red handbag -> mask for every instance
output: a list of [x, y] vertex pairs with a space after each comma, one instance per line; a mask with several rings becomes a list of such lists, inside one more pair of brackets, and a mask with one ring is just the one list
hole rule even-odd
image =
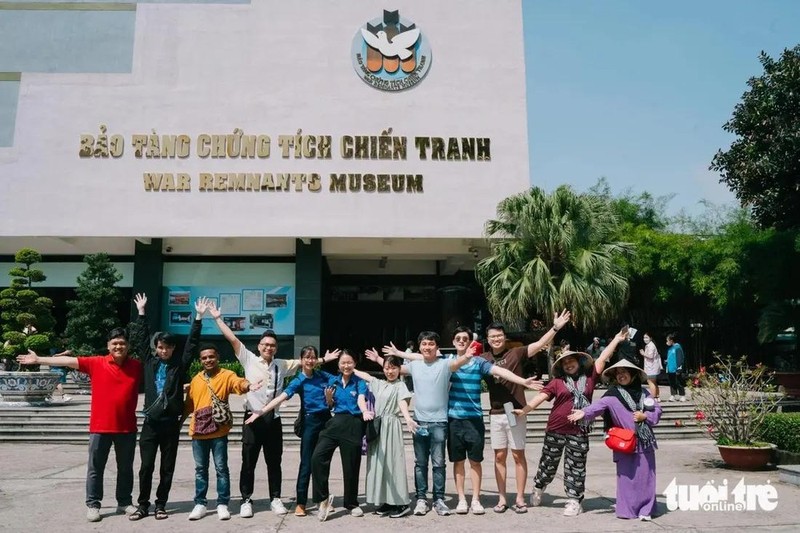
[[608, 432], [604, 443], [612, 450], [628, 454], [634, 453], [636, 448], [636, 433], [632, 430], [616, 427], [611, 427]]

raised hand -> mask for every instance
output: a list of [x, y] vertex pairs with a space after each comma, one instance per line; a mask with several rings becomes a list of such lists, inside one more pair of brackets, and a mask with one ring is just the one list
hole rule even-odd
[[391, 341], [389, 345], [385, 345], [382, 349], [382, 353], [386, 354], [384, 355], [389, 355], [398, 356], [401, 352]]
[[380, 356], [379, 355], [375, 349], [376, 348], [370, 348], [372, 349], [368, 349], [364, 352], [367, 359], [376, 363], [379, 363]]
[[221, 311], [217, 308], [216, 304], [213, 300], [209, 300], [207, 307], [207, 309], [212, 318], [216, 320], [217, 319], [221, 317]]
[[574, 410], [567, 418], [570, 422], [576, 423], [584, 418], [585, 414], [582, 410]]
[[544, 388], [544, 384], [541, 380], [537, 380], [533, 377], [525, 379], [525, 387], [532, 390], [539, 391]]
[[213, 302], [206, 297], [199, 297], [195, 303], [196, 313], [200, 316], [204, 315], [207, 310], [209, 310], [210, 306]]
[[323, 358], [323, 360], [325, 363], [338, 359], [341, 354], [341, 349], [336, 349], [333, 351], [326, 350], [326, 352]]
[[564, 309], [560, 314], [556, 313], [555, 312], [554, 317], [553, 324], [556, 329], [559, 330], [563, 327], [569, 322], [571, 318], [571, 314], [568, 310]]
[[138, 314], [143, 315], [145, 314], [145, 308], [147, 303], [147, 299], [146, 294], [142, 293], [137, 293], [134, 298], [134, 302], [137, 308]]

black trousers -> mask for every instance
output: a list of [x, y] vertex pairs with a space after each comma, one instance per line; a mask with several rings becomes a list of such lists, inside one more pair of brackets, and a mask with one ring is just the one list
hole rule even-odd
[[313, 484], [313, 500], [318, 503], [326, 500], [329, 495], [329, 479], [331, 462], [334, 451], [338, 447], [340, 451], [343, 475], [344, 495], [344, 507], [350, 509], [358, 506], [358, 487], [361, 458], [362, 437], [364, 433], [364, 422], [360, 416], [341, 413], [337, 413], [326, 425], [321, 433], [312, 457], [311, 463]]
[[670, 388], [671, 395], [685, 396], [685, 389], [683, 384], [684, 378], [682, 373], [667, 373], [668, 380]]
[[[250, 500], [254, 491], [255, 471], [262, 450], [267, 468], [269, 495], [270, 499], [281, 498], [282, 471], [281, 466], [283, 447], [283, 435], [281, 419], [270, 416], [269, 420], [261, 417], [251, 424], [243, 424], [242, 433], [242, 462], [239, 486], [243, 503]], [[245, 420], [250, 416], [251, 412], [245, 411], [244, 416]]]
[[155, 507], [160, 508], [165, 508], [171, 487], [175, 468], [180, 431], [181, 426], [180, 421], [176, 419], [162, 422], [155, 422], [147, 420], [143, 423], [139, 443], [141, 463], [139, 474], [139, 490], [138, 505], [145, 510], [149, 509], [156, 455], [160, 450], [161, 456], [159, 478], [159, 482], [156, 492]]

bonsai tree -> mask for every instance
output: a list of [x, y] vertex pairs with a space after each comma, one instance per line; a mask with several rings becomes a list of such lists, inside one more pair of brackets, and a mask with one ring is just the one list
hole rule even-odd
[[99, 253], [85, 256], [84, 261], [88, 267], [77, 277], [76, 299], [68, 301], [67, 325], [65, 332], [70, 349], [76, 354], [92, 354], [105, 345], [106, 333], [120, 324], [117, 312], [117, 307], [123, 296], [116, 284], [122, 279], [122, 275], [110, 261], [107, 254]]
[[767, 444], [758, 442], [766, 416], [775, 409], [781, 397], [769, 382], [771, 374], [764, 365], [749, 366], [745, 357], [734, 359], [715, 354], [716, 363], [708, 368], [703, 368], [689, 384], [693, 400], [697, 407], [696, 419], [700, 424], [704, 425], [708, 436], [723, 446], [764, 446]]
[[[53, 329], [55, 322], [51, 312], [53, 304], [51, 299], [40, 295], [33, 287], [33, 283], [44, 281], [46, 277], [42, 270], [34, 268], [31, 266], [42, 261], [42, 254], [32, 249], [24, 248], [15, 253], [15, 262], [19, 265], [10, 269], [9, 274], [11, 278], [10, 287], [0, 291], [0, 321], [2, 325], [3, 344], [0, 352], [6, 361], [6, 368], [10, 368], [15, 356], [31, 350], [41, 352], [49, 349], [53, 339]], [[37, 368], [29, 366], [23, 370], [37, 370]]]

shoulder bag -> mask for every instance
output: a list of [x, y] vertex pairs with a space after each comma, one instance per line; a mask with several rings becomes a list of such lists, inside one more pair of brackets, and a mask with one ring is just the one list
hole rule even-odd
[[211, 403], [212, 417], [213, 421], [220, 425], [232, 425], [233, 421], [233, 418], [229, 403], [220, 399], [216, 394], [211, 386], [209, 377], [204, 372], [204, 378], [208, 387], [212, 399]]
[[635, 451], [637, 442], [636, 433], [632, 430], [616, 427], [611, 427], [608, 431], [605, 441], [606, 446], [615, 451], [628, 454], [633, 454]]

